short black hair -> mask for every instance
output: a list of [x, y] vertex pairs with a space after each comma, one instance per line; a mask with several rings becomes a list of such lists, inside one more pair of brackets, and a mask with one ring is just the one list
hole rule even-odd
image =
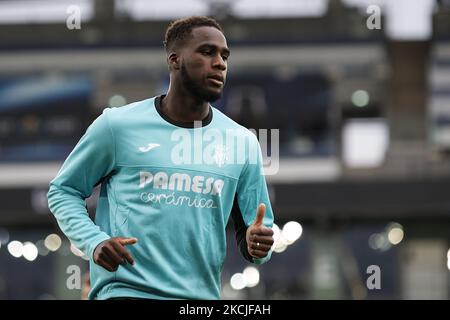
[[207, 26], [216, 28], [223, 33], [221, 26], [212, 18], [204, 16], [192, 16], [172, 21], [169, 25], [167, 29], [165, 34], [165, 38], [163, 43], [166, 50], [168, 52], [172, 49], [175, 44], [179, 42], [182, 42], [188, 38], [194, 28]]

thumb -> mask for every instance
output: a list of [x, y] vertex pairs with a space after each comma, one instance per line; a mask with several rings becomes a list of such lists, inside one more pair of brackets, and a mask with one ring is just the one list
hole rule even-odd
[[129, 245], [137, 243], [138, 239], [133, 237], [134, 238], [119, 238], [119, 242], [123, 245]]
[[260, 203], [260, 204], [258, 207], [255, 221], [254, 221], [253, 225], [257, 226], [261, 226], [263, 222], [264, 214], [265, 216], [265, 210], [266, 208], [264, 203]]

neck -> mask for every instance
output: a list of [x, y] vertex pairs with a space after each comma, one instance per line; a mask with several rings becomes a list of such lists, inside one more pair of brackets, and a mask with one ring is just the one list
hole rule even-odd
[[209, 112], [209, 103], [206, 101], [202, 101], [194, 97], [186, 91], [179, 88], [174, 87], [170, 84], [168, 92], [165, 98], [161, 101], [162, 110], [169, 118], [175, 121], [180, 122], [188, 122], [201, 121], [207, 117]]

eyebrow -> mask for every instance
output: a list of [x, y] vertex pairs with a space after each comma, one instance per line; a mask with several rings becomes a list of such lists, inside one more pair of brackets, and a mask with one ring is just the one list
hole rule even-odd
[[203, 44], [198, 47], [198, 50], [205, 48], [212, 48], [212, 49], [221, 51], [223, 53], [228, 54], [226, 55], [230, 56], [231, 52], [229, 48], [225, 47], [220, 50], [219, 47], [213, 44], [207, 43]]

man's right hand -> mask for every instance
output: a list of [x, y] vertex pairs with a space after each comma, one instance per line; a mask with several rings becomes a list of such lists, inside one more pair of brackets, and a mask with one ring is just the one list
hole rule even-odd
[[125, 246], [137, 243], [137, 238], [133, 238], [115, 237], [116, 238], [111, 238], [102, 242], [95, 248], [93, 256], [94, 262], [112, 273], [118, 269], [119, 265], [129, 263], [134, 265], [134, 261], [129, 252], [125, 248]]

